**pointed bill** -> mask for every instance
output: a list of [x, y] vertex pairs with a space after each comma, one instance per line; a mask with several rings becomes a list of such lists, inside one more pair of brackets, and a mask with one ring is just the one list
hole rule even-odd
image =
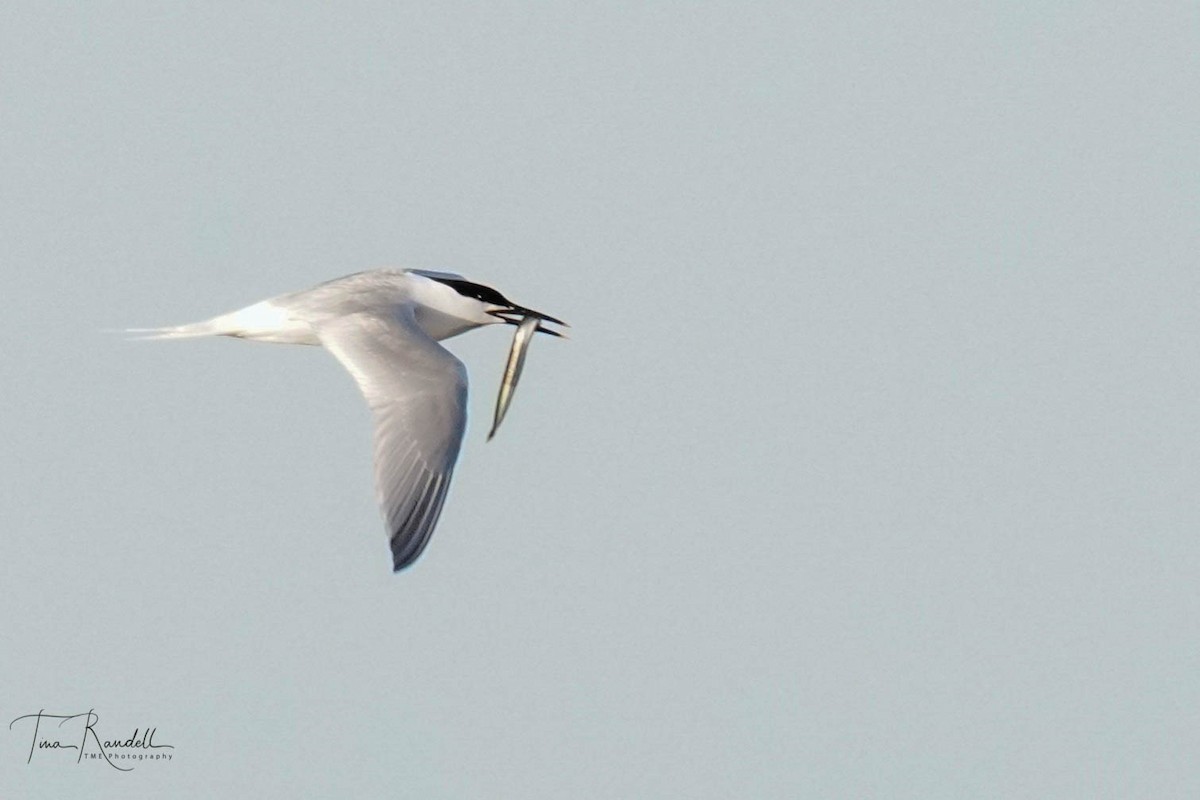
[[537, 330], [540, 321], [538, 317], [530, 315], [524, 317], [518, 326], [514, 336], [498, 396], [492, 428], [487, 438], [490, 442], [506, 414], [523, 368], [527, 351], [534, 334]]

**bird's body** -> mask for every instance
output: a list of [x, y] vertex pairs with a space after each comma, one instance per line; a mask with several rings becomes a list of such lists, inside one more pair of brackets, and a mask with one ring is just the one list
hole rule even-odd
[[[144, 331], [152, 338], [169, 339], [211, 336], [226, 336], [273, 343], [325, 346], [351, 373], [371, 408], [375, 424], [375, 466], [377, 495], [391, 538], [394, 570], [398, 571], [413, 562], [424, 549], [440, 515], [460, 448], [466, 421], [467, 376], [463, 364], [437, 342], [484, 325], [533, 319], [562, 324], [558, 319], [513, 304], [493, 289], [469, 282], [457, 274], [416, 270], [375, 270], [346, 276], [303, 291], [282, 295], [199, 323]], [[559, 335], [539, 324], [538, 331]]]

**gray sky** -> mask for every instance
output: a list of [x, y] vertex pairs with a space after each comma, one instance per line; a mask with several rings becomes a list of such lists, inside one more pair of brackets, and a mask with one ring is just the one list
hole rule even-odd
[[[1194, 798], [1199, 792], [1200, 443], [1197, 9], [1190, 3], [894, 4], [116, 4], [8, 3], [0, 23], [0, 232], [4, 273], [0, 590], [0, 787], [6, 797], [241, 797], [270, 788], [298, 797], [585, 797]], [[372, 493], [369, 415], [350, 378], [322, 351], [225, 341], [130, 343], [105, 329], [188, 322], [361, 269], [387, 265], [452, 269], [574, 324], [572, 342], [537, 341], [505, 428], [483, 443], [509, 334], [485, 329], [449, 343], [471, 370], [473, 419], [443, 519], [422, 560], [395, 577]], [[175, 757], [123, 773], [52, 751], [27, 756], [32, 731], [8, 721], [39, 710], [98, 713], [106, 739], [154, 726]]]

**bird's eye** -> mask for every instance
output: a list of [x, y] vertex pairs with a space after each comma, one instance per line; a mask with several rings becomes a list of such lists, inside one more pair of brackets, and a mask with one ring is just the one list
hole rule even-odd
[[511, 305], [508, 300], [495, 289], [463, 280], [446, 278], [433, 278], [436, 280], [452, 288], [463, 296], [496, 305], [505, 306]]

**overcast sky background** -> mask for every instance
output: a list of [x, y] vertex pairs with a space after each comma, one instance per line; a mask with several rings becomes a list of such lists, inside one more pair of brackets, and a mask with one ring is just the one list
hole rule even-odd
[[[1198, 17], [1194, 3], [662, 3], [182, 4], [9, 2], [0, 16], [1, 522], [5, 556], [0, 561], [0, 787], [5, 797], [445, 797], [1193, 798], [1200, 794], [1200, 410]], [[187, 322], [378, 265], [455, 270], [573, 324], [572, 341], [537, 340], [512, 410], [495, 442], [483, 442], [510, 332], [489, 328], [449, 342], [471, 371], [473, 417], [444, 516], [421, 561], [395, 576], [372, 491], [369, 415], [350, 378], [326, 352], [225, 340], [133, 344], [105, 329]], [[113, 739], [151, 725], [175, 756], [125, 773], [51, 752], [26, 759], [31, 730], [7, 722], [35, 711], [96, 713]]]

